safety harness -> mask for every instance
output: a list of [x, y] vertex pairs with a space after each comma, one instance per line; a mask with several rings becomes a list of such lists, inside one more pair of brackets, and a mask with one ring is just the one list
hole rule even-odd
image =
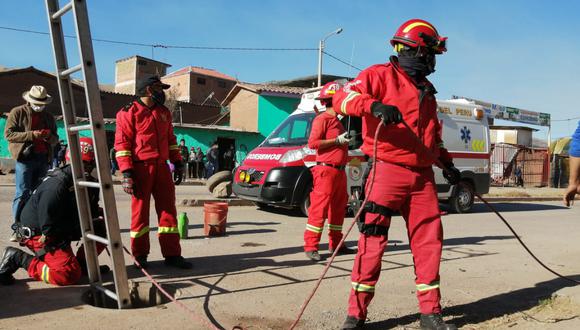
[[[366, 213], [378, 214], [389, 217], [395, 212], [393, 210], [385, 206], [371, 201], [367, 201], [363, 208], [359, 217], [357, 220], [357, 226], [360, 232], [363, 234], [371, 236], [388, 236], [389, 227], [376, 224], [369, 224], [365, 223]], [[363, 189], [358, 201], [356, 201], [355, 207], [353, 207], [355, 214], [357, 213], [360, 206], [365, 197], [365, 190], [368, 178], [371, 171], [373, 162], [371, 158], [366, 161], [368, 165], [363, 176], [362, 185]]]

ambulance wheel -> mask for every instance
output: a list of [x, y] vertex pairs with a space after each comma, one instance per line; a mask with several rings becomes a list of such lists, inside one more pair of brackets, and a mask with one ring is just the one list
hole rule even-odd
[[231, 181], [233, 176], [231, 171], [221, 171], [214, 174], [209, 178], [207, 179], [206, 184], [207, 187], [210, 193], [213, 193], [214, 188], [219, 184], [222, 182]]
[[473, 185], [466, 181], [461, 181], [457, 186], [453, 195], [449, 200], [449, 204], [452, 209], [457, 213], [469, 213], [473, 205], [475, 196], [474, 191]]
[[304, 216], [308, 217], [308, 210], [310, 206], [310, 194], [308, 193], [303, 200], [300, 205], [300, 211]]

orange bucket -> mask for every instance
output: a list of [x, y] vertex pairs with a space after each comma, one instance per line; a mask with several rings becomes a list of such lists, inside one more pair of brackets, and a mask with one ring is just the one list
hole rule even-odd
[[204, 236], [221, 236], [225, 235], [226, 231], [227, 216], [228, 210], [228, 203], [222, 202], [205, 202], [204, 205]]

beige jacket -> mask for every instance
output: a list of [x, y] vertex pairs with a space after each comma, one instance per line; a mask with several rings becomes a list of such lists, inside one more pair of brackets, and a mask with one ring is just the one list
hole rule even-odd
[[[13, 159], [20, 160], [21, 154], [26, 142], [32, 142], [34, 139], [33, 133], [31, 127], [32, 123], [31, 119], [32, 109], [28, 104], [26, 104], [13, 108], [10, 112], [7, 119], [5, 127], [5, 137], [9, 144], [8, 148]], [[58, 141], [56, 123], [53, 115], [45, 111], [40, 112], [44, 127], [51, 130], [51, 135], [47, 142], [49, 143], [47, 163], [53, 158], [53, 148]]]

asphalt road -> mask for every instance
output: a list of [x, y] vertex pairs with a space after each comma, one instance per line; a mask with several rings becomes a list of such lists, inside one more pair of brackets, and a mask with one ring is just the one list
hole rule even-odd
[[[194, 311], [198, 317], [219, 328], [230, 329], [237, 324], [247, 329], [287, 329], [324, 266], [324, 262], [315, 264], [305, 259], [301, 246], [305, 219], [287, 211], [267, 212], [250, 207], [229, 207], [227, 237], [205, 238], [202, 231], [203, 209], [178, 206], [178, 212], [187, 211], [190, 221], [190, 239], [182, 241], [183, 255], [195, 264], [191, 271], [176, 271], [164, 267], [155, 234], [156, 226], [152, 220], [152, 261], [151, 274], [178, 295], [181, 302]], [[441, 276], [444, 312], [446, 318], [466, 329], [580, 329], [578, 315], [557, 314], [556, 320], [543, 321], [529, 311], [569, 285], [543, 269], [530, 258], [502, 223], [482, 205], [476, 205], [474, 212], [467, 215], [448, 215], [443, 217], [445, 236]], [[17, 283], [9, 287], [0, 287], [0, 329], [37, 329], [40, 323], [42, 328], [127, 329], [205, 328], [173, 303], [146, 309], [120, 311], [92, 307], [84, 303], [80, 297], [86, 285], [58, 288], [30, 280], [23, 270], [16, 272]], [[538, 257], [558, 272], [580, 279], [580, 243], [580, 205], [572, 209], [561, 207], [557, 201], [536, 203], [499, 203], [495, 204]], [[403, 220], [395, 216], [390, 232], [390, 243], [383, 259], [382, 275], [369, 311], [369, 329], [418, 328], [412, 259]], [[299, 329], [337, 329], [345, 318], [353, 256], [341, 256], [336, 260], [300, 323]], [[8, 246], [10, 209], [13, 187], [0, 187], [0, 214], [5, 215], [4, 225], [0, 226], [0, 249]], [[129, 198], [115, 186], [123, 240], [127, 247], [129, 242]], [[177, 193], [184, 198], [198, 191], [191, 186], [181, 186]], [[129, 277], [135, 281], [145, 280], [131, 265], [128, 269]], [[356, 245], [357, 232], [349, 235], [348, 246]], [[323, 237], [322, 254], [327, 255], [326, 237]], [[102, 263], [109, 263], [105, 253], [100, 259]], [[152, 205], [150, 218], [155, 219], [155, 212]]]

